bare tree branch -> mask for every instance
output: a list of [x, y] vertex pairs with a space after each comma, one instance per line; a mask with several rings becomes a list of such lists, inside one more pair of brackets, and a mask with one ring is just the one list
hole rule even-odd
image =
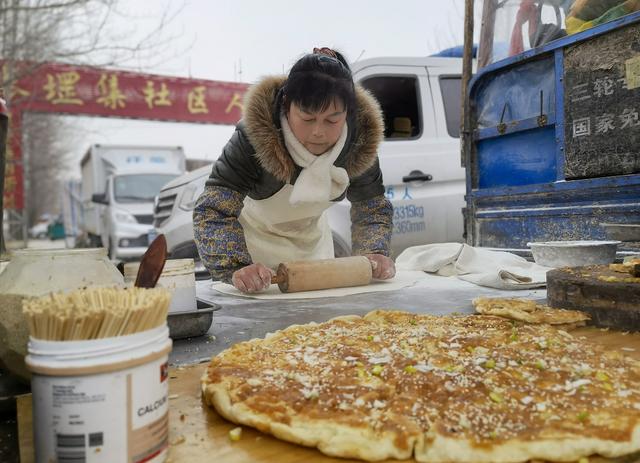
[[30, 12], [34, 12], [46, 10], [50, 10], [70, 7], [87, 2], [87, 0], [71, 0], [67, 2], [56, 3], [27, 6], [18, 5], [7, 8], [0, 8], [0, 14], [4, 14], [8, 12], [23, 12], [27, 11]]
[[[184, 3], [167, 2], [159, 16], [149, 28], [138, 28], [136, 22], [148, 21], [147, 15], [134, 18], [119, 7], [128, 4], [117, 0], [0, 0], [0, 58], [5, 65], [0, 73], [0, 85], [9, 91], [21, 77], [36, 72], [40, 63], [57, 62], [80, 65], [107, 66], [137, 70], [153, 61], [161, 62], [167, 60], [167, 53], [175, 53], [177, 38], [167, 36], [166, 31], [184, 7]], [[31, 115], [23, 120], [23, 131], [26, 184], [30, 186], [25, 195], [30, 221], [34, 220], [44, 212], [55, 212], [58, 208], [57, 196], [63, 176], [67, 174], [69, 161], [67, 154], [73, 137], [69, 136], [69, 125], [61, 123], [62, 118], [40, 115]], [[0, 179], [6, 166], [0, 161]]]

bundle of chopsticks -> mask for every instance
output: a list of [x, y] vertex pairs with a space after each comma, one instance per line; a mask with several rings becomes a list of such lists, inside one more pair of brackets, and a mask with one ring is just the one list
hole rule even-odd
[[121, 336], [152, 329], [165, 323], [172, 294], [164, 288], [103, 288], [95, 287], [64, 293], [54, 293], [38, 298], [23, 300], [23, 312], [27, 319], [31, 336], [36, 339], [61, 341], [74, 340], [83, 340]]

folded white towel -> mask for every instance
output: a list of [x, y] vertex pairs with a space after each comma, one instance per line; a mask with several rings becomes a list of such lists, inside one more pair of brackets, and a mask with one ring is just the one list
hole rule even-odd
[[509, 252], [494, 251], [474, 247], [459, 243], [439, 243], [408, 248], [397, 257], [396, 262], [397, 269], [412, 270], [420, 270], [445, 276], [455, 275], [461, 279], [478, 285], [501, 289], [528, 289], [546, 286], [546, 274], [551, 268], [541, 266]]

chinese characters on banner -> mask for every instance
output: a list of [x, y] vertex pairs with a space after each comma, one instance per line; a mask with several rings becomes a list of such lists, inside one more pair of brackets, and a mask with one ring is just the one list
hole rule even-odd
[[56, 64], [43, 64], [23, 75], [9, 92], [10, 96], [9, 105], [13, 116], [11, 120], [12, 132], [8, 145], [8, 155], [12, 159], [6, 164], [5, 199], [7, 207], [18, 209], [23, 208], [20, 118], [22, 112], [27, 111], [98, 116], [212, 124], [236, 124], [241, 117], [243, 96], [249, 85], [236, 83], [179, 78]]
[[125, 72], [51, 64], [42, 66], [36, 74], [20, 81], [31, 92], [29, 98], [25, 99], [25, 109], [41, 111], [96, 115], [100, 116], [218, 124], [236, 124], [241, 115], [243, 96], [247, 88], [246, 84], [188, 79], [140, 74]]

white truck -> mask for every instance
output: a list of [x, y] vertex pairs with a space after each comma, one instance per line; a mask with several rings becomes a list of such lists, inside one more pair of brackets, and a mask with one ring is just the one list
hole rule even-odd
[[126, 260], [138, 258], [144, 253], [149, 243], [149, 236], [154, 233], [153, 222], [154, 198], [165, 184], [185, 172], [185, 156], [182, 147], [170, 146], [100, 145], [91, 145], [81, 162], [82, 181], [81, 192], [83, 219], [83, 230], [87, 236], [91, 245], [108, 247], [111, 260]]
[[[465, 184], [465, 170], [461, 167], [459, 138], [462, 60], [458, 58], [423, 57], [419, 58], [377, 58], [358, 61], [352, 65], [354, 80], [373, 93], [381, 105], [385, 120], [385, 139], [380, 147], [379, 155], [387, 196], [394, 206], [394, 229], [392, 239], [392, 253], [394, 257], [409, 246], [439, 242], [463, 241], [463, 215]], [[167, 184], [160, 193], [156, 205], [154, 223], [158, 233], [165, 233], [170, 253], [176, 257], [197, 257], [197, 251], [193, 240], [192, 213], [195, 201], [203, 190], [210, 171], [210, 165], [194, 171]], [[330, 208], [328, 213], [333, 232], [335, 256], [351, 255], [350, 204], [345, 200]]]

